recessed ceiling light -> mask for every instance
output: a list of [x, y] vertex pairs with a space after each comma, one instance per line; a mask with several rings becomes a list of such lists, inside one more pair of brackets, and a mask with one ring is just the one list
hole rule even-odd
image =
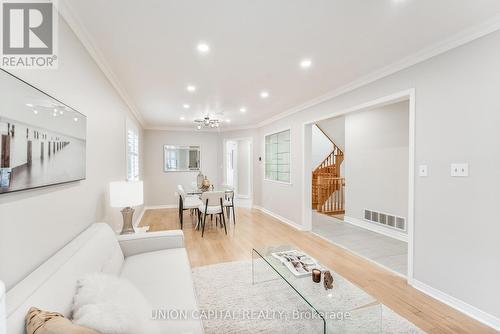
[[226, 123], [230, 123], [232, 121], [230, 119], [226, 119], [225, 121]]
[[208, 44], [204, 43], [200, 43], [197, 45], [197, 49], [199, 53], [204, 54], [208, 53], [210, 50], [210, 46]]
[[189, 109], [190, 107], [190, 105], [188, 104], [183, 104], [183, 108], [185, 109]]
[[55, 113], [58, 111], [55, 107], [54, 110]]
[[37, 110], [33, 110], [34, 115], [35, 114], [38, 114], [38, 111]]
[[310, 68], [312, 64], [312, 61], [309, 59], [303, 59], [300, 63], [300, 67], [304, 69]]
[[65, 111], [61, 110], [60, 109], [59, 114], [63, 115], [65, 113], [63, 112]]
[[180, 120], [184, 121], [182, 120], [185, 120], [185, 118], [186, 117], [182, 116], [181, 115]]
[[240, 110], [240, 112], [244, 113], [248, 110], [244, 107], [241, 107]]
[[260, 97], [263, 98], [267, 98], [269, 97], [269, 93], [267, 91], [263, 91], [260, 93]]
[[28, 103], [27, 105], [26, 103], [26, 106], [31, 107], [33, 107], [33, 104]]
[[196, 86], [192, 85], [189, 85], [186, 87], [187, 91], [191, 92], [195, 92], [196, 90]]
[[78, 118], [76, 117], [72, 119], [76, 122], [78, 121]]

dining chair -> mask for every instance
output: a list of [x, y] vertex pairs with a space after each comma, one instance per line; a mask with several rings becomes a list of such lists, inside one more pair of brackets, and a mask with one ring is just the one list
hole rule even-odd
[[200, 199], [196, 196], [187, 196], [182, 186], [179, 185], [177, 194], [179, 195], [179, 217], [181, 228], [182, 230], [183, 226], [183, 214], [185, 210], [190, 210], [191, 213], [198, 213], [198, 218], [199, 216], [198, 209], [202, 203]]
[[[224, 209], [223, 205], [224, 197], [224, 191], [205, 191], [201, 196], [201, 201], [202, 203], [199, 207], [200, 216], [199, 217], [199, 222], [201, 223], [202, 231], [202, 237], [204, 236], [204, 232], [206, 219], [207, 215], [218, 215], [218, 216], [227, 236], [227, 230], [225, 220]], [[204, 215], [202, 220], [201, 215]]]
[[224, 206], [226, 208], [226, 212], [229, 222], [231, 216], [230, 214], [232, 210], [233, 224], [237, 223], [236, 222], [235, 217], [235, 212], [234, 199], [235, 193], [233, 189], [228, 187], [228, 189], [232, 189], [230, 191], [226, 191], [225, 193]]
[[[182, 185], [178, 184], [180, 185], [177, 185], [178, 192], [179, 191], [181, 191], [185, 193], [186, 195], [186, 197], [192, 197], [200, 199], [199, 198], [199, 196], [194, 194], [193, 195], [187, 194], [187, 193]], [[194, 189], [196, 189], [195, 187]]]

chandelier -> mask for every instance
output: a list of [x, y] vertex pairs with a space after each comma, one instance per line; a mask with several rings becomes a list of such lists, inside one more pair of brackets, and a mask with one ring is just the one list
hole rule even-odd
[[202, 127], [219, 128], [221, 121], [217, 119], [211, 119], [209, 115], [207, 115], [202, 119], [197, 119], [194, 121], [197, 125], [197, 129], [201, 131]]

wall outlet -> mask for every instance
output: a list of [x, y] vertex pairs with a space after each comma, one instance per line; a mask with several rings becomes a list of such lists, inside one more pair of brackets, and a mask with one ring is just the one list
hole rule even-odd
[[427, 177], [428, 175], [428, 169], [427, 165], [420, 165], [419, 168], [419, 176], [422, 177]]
[[451, 166], [451, 176], [454, 177], [468, 177], [469, 172], [468, 171], [468, 163], [452, 163]]

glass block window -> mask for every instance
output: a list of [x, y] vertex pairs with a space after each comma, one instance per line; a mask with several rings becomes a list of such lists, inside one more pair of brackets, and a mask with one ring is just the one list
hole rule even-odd
[[265, 179], [268, 180], [290, 183], [290, 130], [283, 131], [265, 136]]

